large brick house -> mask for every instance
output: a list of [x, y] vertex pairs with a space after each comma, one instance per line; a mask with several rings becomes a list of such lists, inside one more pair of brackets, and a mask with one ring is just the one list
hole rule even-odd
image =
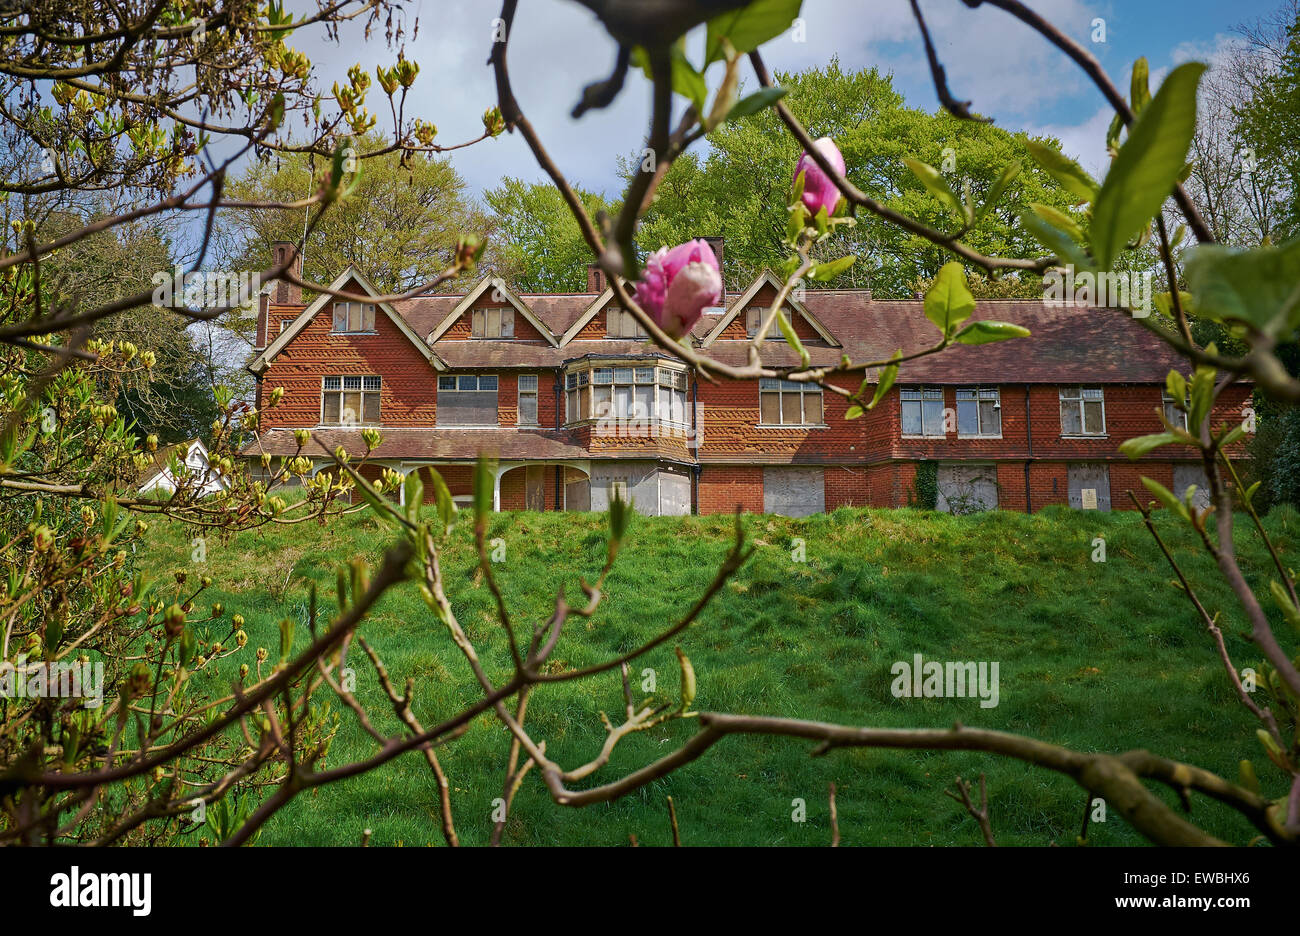
[[[1117, 452], [1122, 440], [1162, 430], [1157, 411], [1166, 406], [1163, 378], [1183, 361], [1138, 323], [1112, 310], [1051, 308], [1038, 301], [980, 301], [974, 316], [1028, 326], [1033, 337], [974, 347], [959, 346], [905, 365], [883, 404], [857, 420], [845, 420], [846, 399], [813, 386], [770, 380], [710, 382], [646, 340], [592, 266], [584, 294], [520, 294], [489, 274], [463, 295], [437, 295], [390, 303], [345, 303], [324, 295], [306, 304], [297, 288], [278, 281], [261, 297], [254, 362], [261, 437], [244, 451], [258, 468], [261, 453], [280, 458], [304, 453], [326, 471], [339, 444], [355, 458], [365, 454], [362, 428], [378, 426], [384, 439], [363, 470], [373, 478], [386, 466], [405, 472], [427, 464], [438, 467], [457, 499], [469, 499], [473, 464], [481, 452], [497, 460], [495, 503], [499, 509], [603, 510], [616, 489], [647, 515], [747, 511], [802, 515], [848, 505], [901, 506], [913, 499], [919, 467], [938, 481], [938, 508], [956, 511], [992, 506], [1031, 512], [1051, 503], [1098, 509], [1123, 508], [1144, 473], [1179, 491], [1204, 479], [1189, 450], [1162, 449], [1134, 464]], [[866, 290], [812, 290], [787, 310], [814, 364], [880, 359], [929, 345], [937, 336], [919, 301], [873, 299]], [[779, 283], [768, 273], [703, 316], [690, 337], [695, 347], [722, 361], [743, 364], [759, 311], [773, 300]], [[1222, 398], [1216, 421], [1240, 421], [1250, 390], [1235, 386]], [[379, 296], [362, 272], [348, 268], [331, 285], [335, 290]], [[778, 366], [798, 361], [779, 336], [764, 346], [764, 360]], [[313, 429], [314, 440], [300, 453], [294, 429]], [[832, 383], [856, 391], [861, 379], [843, 375]], [[278, 405], [265, 406], [274, 387], [285, 388]], [[277, 257], [292, 256], [292, 245], [276, 244]]]

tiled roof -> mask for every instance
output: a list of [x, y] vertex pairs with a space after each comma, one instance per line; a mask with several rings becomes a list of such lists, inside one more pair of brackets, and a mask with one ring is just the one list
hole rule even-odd
[[[590, 456], [575, 440], [574, 433], [564, 430], [544, 430], [520, 428], [485, 429], [407, 429], [386, 427], [381, 430], [383, 442], [371, 455], [376, 458], [467, 459], [481, 454], [502, 460], [531, 459], [584, 459]], [[262, 433], [259, 440], [246, 447], [241, 454], [255, 456], [266, 453], [276, 456], [330, 456], [341, 444], [354, 459], [367, 452], [360, 429], [322, 429], [312, 431], [312, 438], [300, 453], [292, 430], [274, 430]]]

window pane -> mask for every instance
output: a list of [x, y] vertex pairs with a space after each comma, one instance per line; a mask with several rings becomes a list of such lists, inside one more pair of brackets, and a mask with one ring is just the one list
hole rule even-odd
[[456, 386], [456, 376], [440, 376], [438, 380], [438, 390], [455, 390]]
[[919, 401], [921, 398], [921, 391], [918, 389], [912, 389], [904, 388], [900, 390], [900, 397], [902, 401]]
[[482, 338], [484, 334], [484, 327], [483, 310], [477, 309], [472, 312], [472, 327], [471, 331], [472, 337]]
[[772, 425], [780, 425], [780, 394], [775, 392], [760, 392], [761, 413], [760, 420], [763, 424]]
[[924, 434], [928, 436], [943, 436], [945, 432], [943, 421], [943, 399], [932, 399], [932, 392], [927, 390], [925, 394], [926, 398], [923, 405]]
[[580, 402], [579, 419], [591, 419], [591, 387], [583, 387], [580, 391]]
[[463, 391], [471, 391], [478, 389], [478, 379], [476, 375], [460, 375], [458, 379], [457, 389]]
[[803, 403], [804, 409], [804, 419], [806, 423], [819, 425], [823, 423], [822, 404], [822, 396], [820, 392], [804, 393]]
[[780, 395], [782, 403], [782, 424], [799, 424], [802, 420], [800, 402], [800, 394], [796, 392], [782, 392]]
[[673, 393], [672, 412], [672, 420], [680, 424], [685, 424], [687, 418], [686, 401], [686, 396], [685, 392], [680, 390]]
[[344, 392], [343, 397], [343, 411], [341, 421], [343, 425], [353, 425], [361, 422], [361, 394], [357, 392]]
[[921, 406], [919, 399], [919, 393], [916, 393], [917, 399], [913, 400], [904, 399], [901, 405], [901, 430], [904, 435], [922, 435]]
[[363, 378], [363, 389], [368, 390], [379, 390], [381, 386], [381, 378], [376, 376], [368, 376]]
[[341, 388], [341, 378], [337, 376], [324, 377], [324, 388], [327, 390], [337, 390]]
[[343, 388], [346, 390], [352, 390], [361, 389], [361, 376], [345, 376], [343, 379]]
[[575, 373], [570, 373], [566, 375], [566, 389], [573, 389], [577, 387], [578, 383], [578, 375]]
[[375, 331], [375, 317], [376, 307], [372, 304], [367, 304], [364, 308], [364, 315], [363, 326], [366, 331]]
[[621, 384], [631, 383], [633, 379], [633, 368], [614, 368], [614, 382]]
[[538, 387], [538, 379], [536, 375], [519, 375], [519, 388], [520, 392], [536, 392]]
[[481, 375], [478, 380], [478, 389], [482, 391], [496, 391], [498, 388], [498, 380], [496, 375]]
[[536, 394], [523, 394], [519, 400], [519, 423], [525, 425], [536, 425], [538, 421], [538, 402]]
[[619, 417], [626, 417], [630, 415], [631, 411], [631, 386], [618, 385], [614, 388], [615, 392], [614, 399], [614, 408], [612, 412]]
[[1098, 434], [1102, 433], [1104, 428], [1103, 423], [1102, 405], [1100, 402], [1086, 401], [1084, 405], [1084, 431], [1087, 433], [1093, 433]]
[[1079, 387], [1075, 386], [1076, 387], [1064, 387], [1060, 388], [1060, 397], [1062, 400], [1069, 399], [1079, 399], [1081, 396], [1081, 391]]
[[653, 387], [647, 386], [637, 386], [634, 393], [633, 408], [629, 415], [639, 419], [647, 419], [652, 416], [654, 408]]
[[578, 391], [575, 389], [567, 392], [566, 413], [566, 421], [573, 422], [579, 419], [578, 408]]
[[1063, 434], [1078, 434], [1082, 432], [1082, 426], [1079, 403], [1068, 400], [1061, 400], [1061, 425]]
[[781, 385], [781, 381], [776, 379], [764, 378], [760, 378], [760, 390], [772, 390], [779, 389]]
[[324, 400], [322, 422], [325, 424], [338, 424], [340, 417], [340, 401], [338, 392], [325, 393]]
[[514, 311], [512, 308], [504, 308], [501, 312], [501, 337], [506, 338], [513, 337]]
[[611, 416], [611, 388], [606, 386], [594, 387], [593, 404], [593, 408], [592, 413], [594, 418], [601, 418]]
[[977, 401], [968, 399], [962, 399], [960, 391], [957, 402], [958, 431], [959, 435], [977, 435], [979, 431], [979, 413]]
[[649, 367], [644, 368], [635, 368], [635, 382], [639, 384], [646, 383], [652, 383], [654, 379], [654, 369]]
[[334, 303], [333, 318], [333, 330], [336, 332], [343, 332], [347, 330], [347, 303]]
[[607, 384], [613, 381], [613, 368], [595, 368], [592, 372], [592, 382], [599, 384]]
[[996, 401], [990, 400], [981, 400], [980, 407], [981, 433], [988, 435], [1000, 435], [1001, 431], [1000, 418], [1000, 409], [996, 407]]
[[364, 394], [364, 421], [368, 424], [378, 424], [380, 421], [380, 392], [370, 392]]

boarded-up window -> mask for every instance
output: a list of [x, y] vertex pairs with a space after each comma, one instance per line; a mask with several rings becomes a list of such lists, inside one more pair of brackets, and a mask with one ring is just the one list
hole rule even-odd
[[322, 395], [321, 424], [348, 426], [380, 424], [381, 377], [375, 376], [358, 376], [345, 375], [322, 377]]
[[939, 465], [937, 473], [937, 487], [936, 510], [959, 515], [994, 509], [998, 504], [998, 490], [995, 465]]
[[349, 302], [335, 302], [333, 308], [333, 332], [338, 333], [374, 332], [375, 328], [375, 305], [371, 303]]
[[507, 307], [495, 308], [475, 309], [472, 314], [471, 325], [471, 334], [474, 338], [497, 339], [513, 337], [514, 309]]
[[1068, 505], [1077, 509], [1094, 509], [1104, 511], [1110, 511], [1111, 501], [1109, 475], [1109, 466], [1104, 463], [1076, 463], [1067, 465]]
[[785, 380], [762, 378], [759, 383], [760, 425], [821, 425], [823, 420], [822, 391], [818, 385]]
[[1180, 500], [1184, 498], [1191, 485], [1197, 487], [1193, 499], [1194, 505], [1200, 508], [1207, 508], [1210, 504], [1210, 491], [1208, 479], [1202, 466], [1197, 464], [1175, 464], [1173, 468], [1173, 492]]
[[822, 468], [796, 467], [768, 467], [763, 470], [764, 512], [794, 517], [799, 517], [825, 511], [824, 482], [824, 472]]
[[486, 426], [497, 426], [498, 381], [496, 375], [452, 375], [439, 376], [436, 412], [436, 425]]
[[610, 307], [606, 313], [606, 337], [613, 339], [639, 339], [647, 337], [647, 333], [631, 312], [620, 308]]
[[518, 424], [522, 426], [538, 426], [538, 377], [534, 375], [519, 375], [518, 380]]

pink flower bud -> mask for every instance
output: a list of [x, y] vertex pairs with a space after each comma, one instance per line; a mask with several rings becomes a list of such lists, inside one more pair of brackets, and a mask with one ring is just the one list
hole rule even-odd
[[[841, 195], [833, 180], [827, 175], [810, 155], [805, 151], [801, 155], [795, 169], [794, 178], [801, 172], [805, 172], [805, 182], [802, 200], [809, 212], [815, 216], [820, 208], [824, 207], [829, 215], [833, 213]], [[828, 137], [822, 137], [815, 141], [814, 145], [841, 177], [845, 176], [846, 168], [843, 157], [835, 143]]]
[[666, 333], [678, 338], [684, 336], [701, 316], [705, 308], [716, 303], [723, 289], [718, 260], [707, 242], [698, 238], [672, 248], [661, 248], [649, 257], [641, 280], [636, 285], [636, 300]]

